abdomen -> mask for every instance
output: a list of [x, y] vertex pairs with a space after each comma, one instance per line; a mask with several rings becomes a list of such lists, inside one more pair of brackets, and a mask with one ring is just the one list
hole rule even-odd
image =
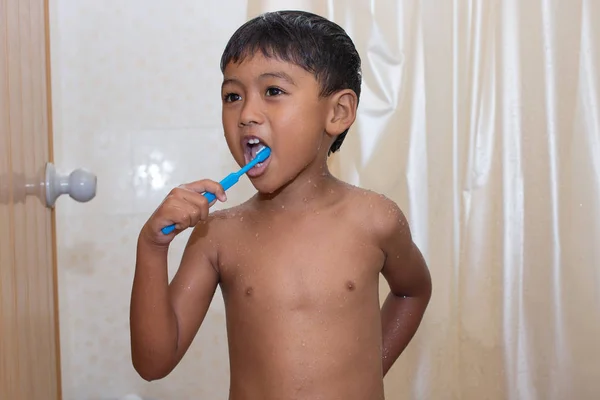
[[[285, 296], [277, 295], [272, 299], [249, 301], [238, 297], [226, 299], [228, 312], [228, 330], [231, 370], [231, 400], [254, 399], [322, 399], [367, 400], [383, 398], [381, 347], [381, 324], [377, 284], [362, 287], [355, 283], [355, 288], [320, 296], [313, 300], [293, 301]], [[261, 289], [255, 288], [252, 294], [258, 297]]]

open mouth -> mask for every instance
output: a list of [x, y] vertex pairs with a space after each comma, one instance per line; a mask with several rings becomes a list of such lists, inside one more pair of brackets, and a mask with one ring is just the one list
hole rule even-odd
[[[257, 153], [262, 149], [265, 148], [265, 144], [261, 142], [258, 138], [253, 137], [248, 139], [245, 146], [244, 152], [245, 160], [246, 164], [255, 158]], [[265, 163], [264, 162], [256, 164], [255, 168], [261, 167]]]
[[[267, 146], [266, 144], [256, 137], [250, 137], [244, 140], [244, 153], [245, 163], [248, 164], [251, 160], [255, 158], [258, 152]], [[246, 173], [251, 177], [257, 177], [261, 175], [265, 172], [266, 168], [270, 162], [271, 156], [264, 161], [260, 163], [258, 163], [251, 169]]]

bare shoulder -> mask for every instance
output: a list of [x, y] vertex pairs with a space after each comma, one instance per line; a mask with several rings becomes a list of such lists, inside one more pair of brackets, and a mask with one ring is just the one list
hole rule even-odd
[[206, 220], [198, 223], [194, 229], [194, 235], [199, 235], [208, 237], [212, 240], [219, 240], [224, 235], [231, 235], [230, 229], [232, 225], [246, 214], [248, 209], [245, 203], [236, 206], [211, 212]]
[[225, 241], [235, 239], [239, 229], [236, 229], [236, 222], [240, 220], [246, 209], [243, 204], [229, 208], [211, 212], [207, 219], [198, 223], [194, 228], [191, 234], [186, 247], [186, 252], [198, 255], [202, 255], [209, 259], [212, 265], [216, 268], [218, 259], [218, 252], [220, 247]]
[[397, 240], [403, 238], [411, 242], [410, 229], [405, 215], [397, 203], [385, 195], [372, 191], [352, 186], [349, 186], [348, 190], [350, 203], [353, 211], [360, 220], [362, 224], [378, 235], [381, 240], [385, 240], [392, 237]]
[[422, 296], [428, 300], [431, 293], [431, 279], [426, 262], [420, 250], [414, 242], [408, 222], [403, 212], [396, 202], [385, 196], [371, 191], [355, 188], [351, 200], [357, 216], [362, 219], [362, 224], [367, 227], [373, 234], [378, 246], [385, 255], [385, 261], [381, 271], [390, 286], [391, 291], [398, 296]]

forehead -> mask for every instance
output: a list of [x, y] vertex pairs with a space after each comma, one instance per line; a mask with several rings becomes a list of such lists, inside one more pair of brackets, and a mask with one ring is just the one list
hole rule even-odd
[[236, 63], [230, 62], [225, 68], [223, 74], [224, 81], [234, 80], [235, 81], [246, 82], [254, 81], [268, 77], [293, 80], [289, 82], [297, 85], [318, 84], [314, 75], [296, 64], [273, 57], [266, 57], [260, 53], [252, 56], [248, 56], [240, 62]]

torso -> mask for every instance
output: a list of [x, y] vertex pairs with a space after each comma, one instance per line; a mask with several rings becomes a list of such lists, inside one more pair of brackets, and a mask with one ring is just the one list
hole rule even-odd
[[369, 195], [357, 189], [343, 186], [338, 193], [332, 195], [330, 205], [317, 211], [311, 210], [309, 201], [305, 210], [294, 211], [281, 209], [258, 213], [250, 203], [217, 214], [214, 221], [218, 240], [218, 271], [226, 308], [231, 372], [230, 400], [312, 399], [383, 400], [381, 345], [381, 327], [378, 286], [380, 272], [384, 259], [367, 212], [358, 212]]

